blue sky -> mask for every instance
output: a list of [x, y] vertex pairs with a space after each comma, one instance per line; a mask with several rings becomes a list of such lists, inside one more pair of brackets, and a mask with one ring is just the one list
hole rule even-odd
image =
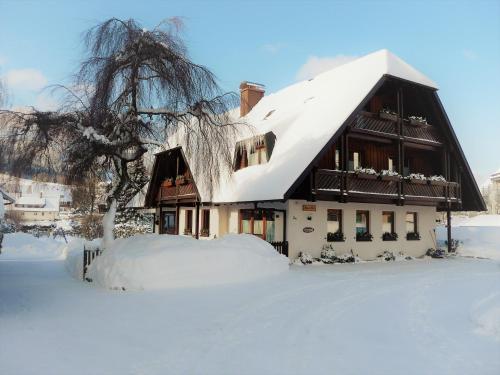
[[436, 81], [440, 87], [439, 93], [472, 168], [480, 182], [490, 173], [500, 168], [500, 1], [382, 1], [263, 1], [39, 1], [14, 1], [0, 0], [0, 73], [8, 83], [11, 105], [37, 105], [48, 109], [55, 104], [47, 91], [40, 91], [45, 85], [68, 82], [76, 70], [82, 54], [81, 32], [110, 17], [135, 18], [147, 28], [152, 28], [162, 20], [175, 16], [184, 17], [184, 36], [192, 59], [207, 66], [218, 76], [222, 88], [236, 91], [242, 79], [264, 83], [268, 92], [272, 92], [344, 60], [383, 48], [387, 48]]

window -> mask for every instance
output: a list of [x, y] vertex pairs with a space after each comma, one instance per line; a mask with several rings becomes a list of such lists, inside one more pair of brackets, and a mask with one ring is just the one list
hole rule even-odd
[[270, 242], [274, 241], [275, 232], [274, 211], [270, 209], [242, 209], [240, 212], [240, 233], [252, 234]]
[[382, 216], [382, 232], [385, 233], [389, 233], [391, 234], [395, 232], [394, 223], [394, 212], [390, 211], [383, 211]]
[[417, 213], [415, 212], [407, 212], [406, 217], [406, 227], [407, 233], [418, 233], [417, 222]]
[[338, 232], [342, 233], [342, 210], [338, 209], [328, 209], [327, 212], [327, 232], [330, 233], [336, 233]]
[[350, 153], [349, 158], [349, 170], [356, 170], [357, 168], [361, 168], [363, 164], [363, 156], [361, 152], [359, 151], [354, 151]]
[[356, 233], [357, 235], [368, 234], [369, 232], [369, 211], [363, 211], [357, 210], [356, 213]]
[[337, 147], [335, 150], [335, 168], [336, 170], [340, 170], [340, 151]]
[[209, 209], [206, 209], [202, 210], [202, 217], [201, 230], [200, 235], [203, 236], [208, 237], [210, 233], [209, 229], [210, 227], [210, 211]]
[[185, 234], [192, 234], [193, 213], [193, 210], [186, 210], [185, 223]]
[[235, 158], [234, 169], [238, 170], [249, 166], [267, 163], [273, 150], [276, 137], [273, 132], [269, 132], [263, 135], [259, 135], [237, 142], [236, 147], [236, 154]]

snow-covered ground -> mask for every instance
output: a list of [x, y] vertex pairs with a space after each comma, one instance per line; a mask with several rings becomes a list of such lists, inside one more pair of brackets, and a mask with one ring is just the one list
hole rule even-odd
[[[135, 291], [118, 291], [99, 288], [72, 278], [65, 269], [64, 253], [55, 241], [6, 235], [5, 254], [0, 255], [0, 374], [338, 374], [500, 374], [500, 265], [497, 261], [458, 257], [441, 260], [426, 259], [400, 262], [291, 267], [290, 271], [248, 282], [205, 287]], [[11, 248], [12, 244], [29, 250], [30, 255]]]

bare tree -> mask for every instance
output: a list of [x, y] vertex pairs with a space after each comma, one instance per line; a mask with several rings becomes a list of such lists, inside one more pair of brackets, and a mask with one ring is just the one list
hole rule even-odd
[[146, 151], [166, 147], [170, 134], [180, 130], [184, 135], [186, 151], [189, 157], [195, 160], [199, 175], [211, 185], [218, 182], [223, 168], [231, 163], [231, 154], [228, 143], [236, 128], [228, 112], [236, 103], [234, 94], [223, 94], [213, 74], [206, 68], [190, 61], [184, 44], [179, 35], [178, 20], [164, 22], [151, 31], [145, 30], [134, 20], [123, 21], [113, 18], [89, 30], [85, 37], [87, 54], [71, 88], [67, 88], [67, 98], [60, 110], [52, 112], [42, 112], [35, 109], [28, 113], [10, 113], [2, 125], [8, 134], [0, 140], [0, 158], [12, 168], [12, 172], [20, 174], [28, 168], [55, 170], [59, 167], [72, 183], [91, 174], [108, 176], [112, 183], [107, 197], [108, 211], [103, 219], [105, 248], [113, 238], [112, 232], [117, 205], [123, 203], [143, 187], [147, 180], [143, 162]]

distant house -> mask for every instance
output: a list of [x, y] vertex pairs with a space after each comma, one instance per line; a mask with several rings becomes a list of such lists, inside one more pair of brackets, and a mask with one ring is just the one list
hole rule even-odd
[[25, 221], [38, 221], [47, 220], [51, 221], [59, 218], [59, 202], [60, 196], [48, 196], [44, 197], [38, 196], [22, 196], [15, 201], [10, 210], [16, 211], [20, 213], [20, 220]]
[[59, 212], [70, 208], [72, 199], [71, 192], [71, 186], [56, 183], [37, 181], [23, 178], [19, 178], [4, 174], [0, 174], [0, 179], [4, 188], [15, 201], [10, 207], [11, 210], [19, 212], [19, 219], [22, 221], [30, 221], [53, 220], [59, 218]]
[[13, 203], [14, 203], [15, 199], [12, 197], [0, 187], [0, 196], [3, 201], [4, 205], [9, 205]]
[[294, 84], [266, 97], [262, 85], [245, 82], [240, 85], [241, 96], [240, 117], [252, 127], [233, 141], [233, 173], [227, 173], [209, 186], [195, 173], [196, 167], [187, 156], [182, 135], [173, 136], [172, 142], [180, 146], [157, 154], [145, 200], [145, 207], [154, 209], [158, 218], [157, 229], [159, 233], [193, 236], [200, 239], [219, 237], [228, 233], [250, 233], [272, 243], [278, 248], [287, 249], [292, 259], [304, 251], [318, 257], [324, 244], [331, 244], [340, 253], [352, 251], [362, 258], [372, 259], [385, 250], [401, 251], [414, 256], [424, 255], [428, 248], [436, 246], [434, 234], [436, 211], [444, 211], [450, 216], [451, 211], [485, 210], [484, 203], [453, 129], [437, 94], [437, 85], [427, 77], [387, 50], [381, 50], [319, 75], [313, 79]]
[[493, 214], [500, 214], [500, 169], [492, 174], [487, 181], [482, 187], [481, 189], [486, 205], [488, 213]]

